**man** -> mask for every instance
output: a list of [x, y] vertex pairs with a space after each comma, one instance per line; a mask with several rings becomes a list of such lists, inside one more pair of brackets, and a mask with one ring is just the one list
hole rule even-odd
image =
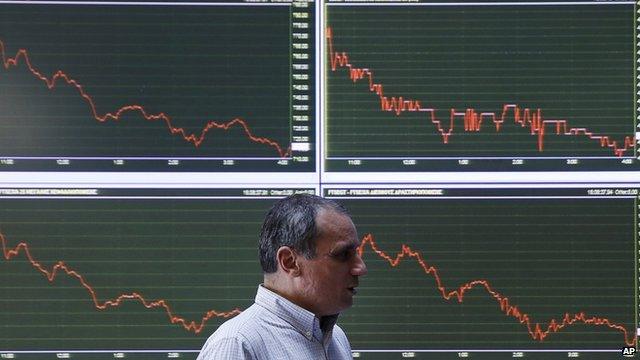
[[299, 194], [278, 201], [269, 211], [262, 226], [259, 243], [259, 256], [264, 275], [264, 283], [259, 286], [254, 304], [239, 315], [223, 324], [206, 342], [197, 360], [242, 359], [352, 359], [350, 345], [343, 331], [335, 324], [340, 312], [352, 305], [359, 277], [366, 274], [367, 269], [357, 250], [359, 243], [355, 227], [344, 207], [330, 200], [315, 196]]

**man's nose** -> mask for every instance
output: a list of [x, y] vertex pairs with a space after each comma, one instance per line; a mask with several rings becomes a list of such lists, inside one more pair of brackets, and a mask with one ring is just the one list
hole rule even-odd
[[367, 268], [363, 260], [360, 255], [356, 254], [356, 258], [352, 267], [351, 271], [351, 275], [356, 276], [363, 276], [367, 274]]

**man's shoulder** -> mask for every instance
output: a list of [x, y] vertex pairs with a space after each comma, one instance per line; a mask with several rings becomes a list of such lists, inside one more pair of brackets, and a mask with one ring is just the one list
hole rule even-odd
[[206, 359], [254, 359], [259, 351], [258, 341], [256, 341], [259, 337], [259, 327], [258, 322], [260, 318], [262, 310], [260, 307], [254, 304], [235, 317], [223, 323], [207, 340], [204, 345], [197, 360]]
[[264, 309], [258, 305], [254, 304], [238, 315], [222, 324], [214, 333], [211, 337], [220, 339], [233, 337], [234, 338], [243, 338], [248, 340], [259, 328], [259, 323], [263, 318]]

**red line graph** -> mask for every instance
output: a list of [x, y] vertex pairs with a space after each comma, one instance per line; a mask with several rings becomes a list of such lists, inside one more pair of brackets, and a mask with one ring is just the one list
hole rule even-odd
[[637, 338], [622, 325], [614, 323], [606, 318], [588, 315], [583, 312], [573, 314], [565, 313], [560, 320], [551, 319], [546, 326], [539, 323], [534, 324], [529, 315], [523, 312], [515, 305], [511, 304], [509, 298], [495, 290], [487, 280], [473, 280], [460, 286], [455, 290], [448, 290], [442, 282], [437, 268], [427, 263], [420, 252], [413, 250], [408, 246], [403, 244], [400, 251], [394, 257], [379, 249], [372, 234], [367, 234], [362, 239], [357, 251], [361, 257], [367, 245], [381, 258], [388, 262], [391, 267], [397, 267], [403, 260], [412, 259], [417, 262], [426, 275], [430, 275], [434, 278], [437, 288], [443, 299], [448, 300], [456, 299], [461, 304], [464, 300], [465, 292], [476, 287], [484, 288], [488, 294], [498, 303], [502, 312], [507, 316], [514, 318], [526, 327], [531, 339], [543, 342], [550, 334], [558, 332], [576, 323], [580, 323], [595, 326], [603, 326], [623, 333], [625, 343], [629, 346], [636, 346]]
[[523, 109], [516, 104], [504, 104], [499, 116], [494, 112], [480, 112], [470, 107], [462, 112], [451, 107], [448, 123], [436, 118], [435, 109], [423, 107], [420, 100], [394, 96], [389, 97], [384, 94], [383, 84], [374, 82], [374, 72], [368, 68], [358, 68], [352, 64], [346, 52], [338, 52], [334, 50], [332, 28], [327, 28], [326, 32], [331, 70], [335, 72], [340, 68], [347, 68], [350, 80], [355, 83], [366, 78], [369, 84], [369, 91], [378, 95], [380, 102], [380, 111], [393, 112], [398, 117], [404, 112], [416, 112], [425, 113], [426, 117], [434, 124], [444, 144], [448, 144], [451, 136], [454, 132], [454, 124], [456, 119], [463, 118], [463, 130], [467, 132], [477, 132], [481, 131], [483, 121], [491, 120], [495, 127], [496, 132], [499, 132], [508, 114], [512, 113], [515, 123], [523, 128], [528, 127], [531, 135], [537, 137], [537, 147], [539, 152], [544, 152], [544, 140], [548, 127], [557, 135], [587, 136], [590, 140], [596, 141], [603, 147], [611, 149], [616, 156], [621, 157], [634, 146], [633, 136], [626, 136], [621, 144], [606, 135], [597, 134], [585, 128], [570, 127], [566, 119], [543, 119], [541, 108], [534, 110], [527, 108]]
[[207, 311], [198, 322], [194, 320], [190, 321], [176, 315], [169, 304], [164, 299], [152, 300], [146, 300], [142, 294], [135, 292], [120, 295], [113, 299], [100, 301], [92, 285], [79, 273], [62, 261], [58, 261], [48, 270], [32, 256], [27, 243], [22, 242], [12, 249], [8, 249], [7, 241], [2, 233], [0, 233], [0, 240], [4, 257], [7, 260], [11, 260], [17, 256], [22, 252], [26, 258], [34, 268], [44, 275], [50, 283], [54, 282], [58, 274], [62, 273], [76, 279], [86, 290], [93, 302], [94, 306], [97, 310], [106, 310], [113, 307], [117, 307], [127, 300], [135, 300], [142, 304], [145, 308], [149, 309], [162, 308], [166, 313], [170, 323], [180, 325], [186, 330], [198, 334], [202, 331], [209, 319], [217, 317], [229, 318], [240, 313], [240, 309], [236, 308], [227, 312], [221, 312], [214, 310]]
[[[511, 304], [509, 298], [495, 290], [487, 280], [473, 280], [462, 285], [455, 290], [449, 290], [443, 285], [437, 268], [427, 263], [420, 252], [412, 250], [409, 246], [403, 244], [401, 251], [394, 256], [389, 255], [380, 249], [371, 234], [367, 234], [362, 239], [357, 251], [361, 257], [367, 245], [381, 258], [388, 262], [391, 267], [397, 267], [403, 260], [414, 259], [427, 275], [431, 275], [435, 280], [437, 288], [444, 300], [456, 299], [461, 304], [464, 300], [465, 292], [476, 287], [484, 288], [487, 292], [499, 305], [502, 312], [507, 316], [512, 317], [525, 326], [532, 339], [542, 342], [550, 335], [576, 323], [580, 323], [595, 326], [604, 326], [622, 333], [626, 344], [635, 347], [637, 340], [624, 326], [614, 323], [608, 319], [595, 316], [590, 316], [582, 312], [573, 314], [565, 313], [561, 320], [551, 319], [546, 327], [538, 323], [533, 324], [529, 315], [523, 312], [515, 305]], [[62, 261], [58, 261], [50, 269], [46, 268], [32, 256], [27, 243], [22, 242], [10, 250], [6, 239], [0, 232], [0, 240], [4, 257], [8, 262], [22, 253], [35, 269], [44, 275], [49, 282], [53, 283], [59, 273], [63, 273], [76, 280], [85, 288], [97, 310], [106, 310], [113, 307], [117, 307], [127, 300], [136, 300], [148, 309], [162, 308], [166, 313], [171, 324], [180, 324], [185, 330], [198, 334], [202, 331], [209, 319], [216, 317], [228, 318], [239, 314], [241, 310], [237, 308], [227, 312], [221, 312], [214, 310], [207, 311], [198, 322], [190, 321], [176, 315], [169, 304], [163, 299], [149, 301], [141, 294], [137, 292], [122, 294], [111, 300], [100, 301], [96, 292], [93, 287], [82, 275]]]
[[163, 112], [152, 114], [148, 113], [142, 105], [134, 104], [124, 106], [113, 112], [109, 112], [102, 114], [98, 114], [94, 99], [85, 91], [83, 86], [77, 81], [61, 70], [56, 71], [52, 76], [48, 77], [42, 74], [37, 68], [32, 65], [29, 55], [26, 49], [20, 49], [13, 58], [7, 57], [4, 44], [0, 39], [0, 52], [2, 56], [3, 65], [6, 71], [13, 67], [18, 67], [21, 59], [34, 77], [44, 82], [49, 90], [54, 89], [59, 79], [76, 90], [78, 93], [86, 102], [94, 119], [99, 122], [103, 123], [110, 120], [115, 121], [119, 121], [124, 114], [128, 112], [138, 112], [146, 121], [164, 121], [168, 130], [171, 135], [180, 135], [185, 141], [190, 143], [197, 148], [204, 142], [209, 132], [214, 129], [228, 130], [236, 126], [240, 126], [249, 140], [272, 147], [277, 151], [279, 157], [284, 158], [290, 156], [291, 148], [283, 149], [281, 145], [271, 139], [254, 135], [250, 129], [246, 121], [240, 118], [235, 118], [227, 122], [208, 121], [199, 134], [195, 133], [189, 133], [183, 128], [174, 126], [172, 118]]

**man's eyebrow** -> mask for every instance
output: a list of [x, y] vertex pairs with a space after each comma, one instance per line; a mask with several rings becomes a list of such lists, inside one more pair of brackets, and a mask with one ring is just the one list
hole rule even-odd
[[330, 251], [330, 253], [335, 253], [347, 250], [351, 250], [356, 249], [358, 248], [359, 244], [355, 242], [352, 242], [348, 243], [340, 243], [335, 245]]

